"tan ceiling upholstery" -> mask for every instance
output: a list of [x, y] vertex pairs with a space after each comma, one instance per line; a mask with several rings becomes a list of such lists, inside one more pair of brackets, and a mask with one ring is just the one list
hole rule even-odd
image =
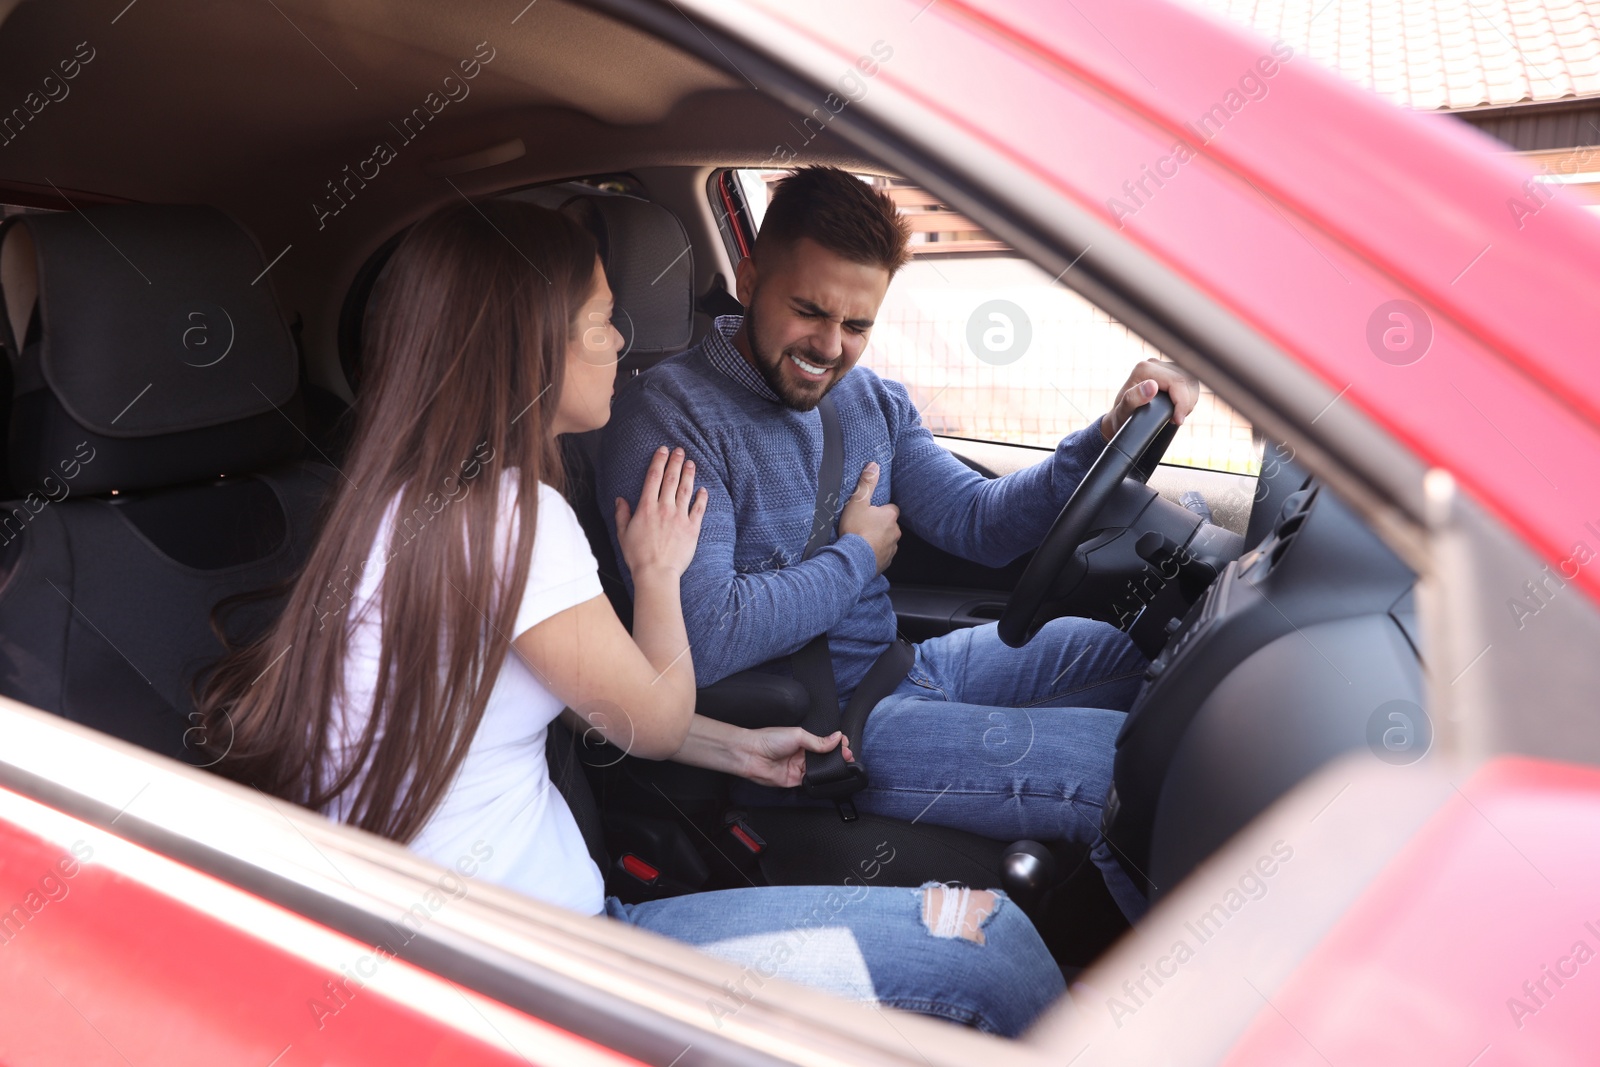
[[[340, 389], [335, 337], [341, 302], [359, 265], [390, 235], [445, 203], [540, 182], [612, 172], [679, 168], [690, 185], [714, 165], [759, 166], [771, 160], [778, 144], [799, 142], [802, 162], [873, 167], [829, 129], [815, 135], [795, 113], [730, 70], [712, 65], [566, 0], [389, 0], [24, 0], [0, 26], [0, 202], [63, 206], [52, 188], [64, 189], [80, 207], [104, 198], [215, 205], [233, 214], [255, 235], [272, 267], [267, 278], [289, 318], [304, 317], [303, 338], [314, 378]], [[405, 140], [398, 126], [469, 59], [493, 50], [463, 97], [442, 107], [420, 134]], [[704, 289], [717, 265], [716, 236], [702, 192], [680, 184], [681, 210], [703, 246], [696, 289]], [[393, 147], [394, 156], [369, 183], [353, 180], [380, 143]], [[93, 54], [63, 83], [60, 64]], [[468, 170], [439, 163], [465, 157], [486, 165]], [[348, 203], [334, 201], [336, 182]]]
[[36, 116], [11, 124], [9, 143], [0, 144], [0, 178], [84, 188], [141, 199], [193, 195], [221, 174], [247, 172], [289, 155], [303, 158], [331, 145], [373, 142], [412, 111], [486, 41], [494, 57], [466, 87], [466, 97], [447, 105], [440, 126], [458, 132], [484, 116], [541, 106], [572, 109], [606, 124], [627, 125], [656, 122], [690, 93], [742, 86], [744, 82], [609, 19], [561, 0], [539, 0], [512, 23], [518, 7], [500, 0], [254, 0], [23, 0], [0, 29], [0, 117], [41, 98], [41, 87], [85, 43], [93, 56]]

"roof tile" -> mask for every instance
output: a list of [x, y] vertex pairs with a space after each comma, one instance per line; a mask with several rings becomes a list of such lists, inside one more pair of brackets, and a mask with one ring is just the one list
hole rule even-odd
[[1420, 110], [1457, 109], [1600, 96], [1600, 0], [1189, 0], [1206, 11], [1246, 25], [1269, 38], [1282, 38], [1298, 51], [1402, 105]]

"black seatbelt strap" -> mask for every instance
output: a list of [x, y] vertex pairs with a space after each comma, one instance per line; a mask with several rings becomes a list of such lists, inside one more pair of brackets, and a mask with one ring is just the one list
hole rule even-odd
[[[825, 394], [817, 406], [822, 428], [822, 452], [810, 534], [802, 558], [807, 560], [833, 541], [833, 522], [842, 487], [842, 430], [833, 397]], [[810, 698], [810, 707], [801, 727], [823, 738], [840, 728], [841, 716], [827, 633], [823, 631], [791, 656], [793, 676], [805, 687]], [[840, 747], [826, 753], [807, 752], [803, 787], [809, 795], [842, 802], [865, 785], [865, 772], [857, 765], [844, 761]], [[841, 809], [846, 818], [854, 818], [854, 812]]]
[[[893, 690], [908, 673], [914, 658], [913, 645], [898, 639], [873, 664], [841, 716], [827, 632], [818, 635], [791, 656], [792, 671], [810, 695], [810, 709], [801, 727], [822, 738], [842, 728], [853, 744], [859, 746], [866, 719], [877, 702]], [[803, 557], [807, 560], [833, 540], [833, 520], [842, 489], [842, 430], [832, 396], [825, 395], [817, 406], [823, 429], [823, 447], [811, 530]], [[849, 798], [868, 784], [864, 765], [844, 759], [841, 747], [825, 753], [807, 753], [803, 788], [811, 797], [834, 800], [846, 822], [856, 819], [855, 807]]]

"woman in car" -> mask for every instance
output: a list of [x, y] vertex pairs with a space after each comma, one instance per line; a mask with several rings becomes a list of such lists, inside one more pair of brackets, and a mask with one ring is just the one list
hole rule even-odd
[[723, 891], [628, 905], [608, 897], [569, 808], [549, 780], [544, 748], [548, 724], [561, 713], [637, 757], [676, 760], [783, 787], [799, 783], [806, 750], [825, 751], [845, 742], [792, 729], [746, 730], [693, 715], [696, 682], [679, 600], [679, 578], [693, 556], [706, 499], [680, 449], [658, 451], [636, 505], [615, 501], [622, 551], [636, 583], [632, 636], [601, 593], [596, 562], [561, 487], [557, 436], [606, 424], [621, 338], [610, 322], [612, 297], [592, 239], [567, 216], [521, 203], [490, 201], [449, 207], [416, 224], [396, 249], [374, 289], [364, 328], [366, 378], [349, 455], [321, 534], [277, 621], [256, 641], [232, 651], [209, 677], [200, 701], [223, 772], [266, 791], [405, 844], [420, 855], [588, 915], [602, 915], [689, 943], [746, 967], [726, 1002], [708, 1005], [718, 1019], [739, 1010], [773, 976], [1014, 1036], [1063, 990], [1062, 977], [1028, 919], [1001, 894], [943, 887], [767, 887]]

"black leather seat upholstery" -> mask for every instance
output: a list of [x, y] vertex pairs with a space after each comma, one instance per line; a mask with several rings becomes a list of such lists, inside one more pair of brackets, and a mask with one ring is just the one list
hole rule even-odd
[[[318, 512], [336, 473], [329, 467], [297, 460], [306, 446], [294, 342], [262, 275], [267, 263], [251, 236], [220, 210], [189, 206], [123, 205], [11, 218], [0, 232], [0, 280], [5, 306], [0, 325], [13, 384], [5, 459], [14, 499], [0, 505], [0, 693], [174, 757], [200, 762], [190, 689], [197, 675], [224, 651], [211, 625], [213, 609], [226, 598], [266, 589], [292, 578], [313, 540]], [[230, 637], [238, 640], [269, 619], [275, 601], [260, 596], [218, 615]]]

